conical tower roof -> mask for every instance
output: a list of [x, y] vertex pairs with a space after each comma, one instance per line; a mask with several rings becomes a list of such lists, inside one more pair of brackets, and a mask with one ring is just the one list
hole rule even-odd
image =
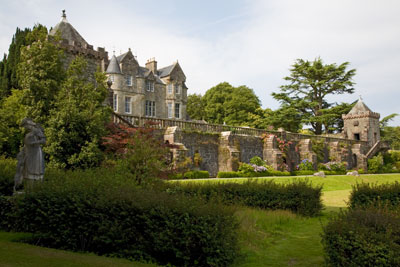
[[119, 64], [117, 59], [115, 55], [113, 55], [113, 57], [111, 59], [106, 71], [107, 74], [121, 74], [121, 72]]
[[348, 114], [356, 115], [357, 114], [362, 114], [366, 112], [372, 112], [370, 108], [362, 101], [361, 97], [360, 97], [356, 104], [351, 110]]
[[84, 39], [72, 25], [67, 21], [66, 17], [65, 10], [63, 10], [62, 18], [60, 22], [50, 31], [49, 35], [55, 36], [58, 30], [60, 32], [61, 36], [61, 38], [70, 41], [78, 42], [83, 46], [88, 44]]

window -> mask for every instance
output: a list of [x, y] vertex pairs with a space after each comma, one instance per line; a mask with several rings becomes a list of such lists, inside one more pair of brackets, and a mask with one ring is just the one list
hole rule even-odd
[[155, 101], [150, 101], [146, 100], [145, 105], [145, 116], [147, 116], [154, 117], [155, 115]]
[[175, 105], [175, 118], [180, 118], [180, 105], [181, 104], [177, 103]]
[[179, 84], [175, 84], [175, 92], [176, 94], [180, 94], [180, 85]]
[[131, 112], [131, 97], [125, 97], [125, 113], [130, 114]]
[[149, 91], [154, 92], [154, 82], [150, 81], [146, 81], [146, 90]]
[[172, 83], [168, 84], [168, 93], [171, 94], [172, 94], [172, 84], [170, 84]]
[[132, 86], [132, 76], [126, 76], [126, 85], [128, 86]]
[[114, 111], [117, 111], [118, 109], [118, 101], [117, 103], [118, 99], [118, 95], [116, 94], [114, 94], [113, 97], [113, 107]]
[[356, 140], [360, 140], [360, 134], [359, 133], [355, 133], [354, 136], [355, 141]]
[[172, 118], [172, 111], [173, 113], [172, 108], [172, 103], [169, 103], [167, 104], [168, 118]]

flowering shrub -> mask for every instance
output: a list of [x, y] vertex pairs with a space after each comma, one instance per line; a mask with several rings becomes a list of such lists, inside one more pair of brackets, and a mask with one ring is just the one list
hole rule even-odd
[[322, 163], [318, 164], [318, 170], [330, 171], [341, 172], [346, 172], [347, 164], [348, 163], [342, 162], [329, 162], [325, 163]]
[[303, 159], [301, 162], [301, 163], [296, 166], [296, 170], [305, 171], [310, 171], [314, 170], [313, 164], [310, 160], [306, 159]]
[[260, 157], [256, 156], [254, 156], [254, 157], [250, 159], [250, 163], [258, 166], [266, 166], [266, 162], [261, 159]]

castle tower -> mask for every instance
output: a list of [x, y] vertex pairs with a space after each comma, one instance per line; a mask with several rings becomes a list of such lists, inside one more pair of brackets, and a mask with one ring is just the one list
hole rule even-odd
[[67, 68], [72, 60], [78, 55], [84, 57], [87, 61], [90, 74], [90, 78], [94, 79], [94, 74], [99, 67], [104, 72], [108, 63], [108, 54], [104, 48], [99, 47], [95, 51], [92, 44], [91, 46], [68, 21], [66, 15], [65, 10], [62, 12], [61, 21], [52, 28], [49, 33], [49, 37], [53, 38], [56, 37], [60, 37], [59, 45], [65, 52], [66, 57], [65, 64], [65, 68]]
[[380, 114], [371, 111], [362, 100], [360, 96], [360, 98], [356, 104], [348, 114], [343, 114], [342, 117], [344, 121], [343, 133], [346, 138], [357, 140], [367, 141], [369, 146], [373, 146], [376, 142], [380, 140], [380, 131], [379, 122]]

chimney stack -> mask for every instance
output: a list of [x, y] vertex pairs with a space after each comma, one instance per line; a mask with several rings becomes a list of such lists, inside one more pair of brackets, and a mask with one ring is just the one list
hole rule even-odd
[[151, 70], [156, 76], [157, 74], [157, 60], [156, 62], [154, 57], [148, 60], [147, 61], [146, 65], [145, 65], [147, 69]]

